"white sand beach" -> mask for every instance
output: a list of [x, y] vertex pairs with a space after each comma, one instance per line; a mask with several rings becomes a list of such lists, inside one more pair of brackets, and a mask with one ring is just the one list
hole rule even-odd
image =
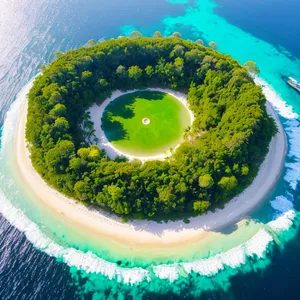
[[262, 201], [275, 184], [281, 172], [286, 152], [286, 137], [281, 124], [275, 112], [268, 102], [267, 107], [268, 113], [272, 115], [276, 121], [279, 131], [272, 140], [270, 146], [270, 150], [260, 168], [258, 175], [250, 186], [241, 194], [230, 201], [224, 208], [198, 217], [190, 218], [190, 223], [186, 224], [182, 221], [171, 222], [160, 224], [153, 221], [134, 221], [123, 224], [119, 218], [113, 217], [96, 210], [90, 210], [74, 200], [67, 198], [47, 185], [40, 176], [33, 168], [29, 157], [29, 153], [26, 147], [25, 134], [25, 128], [27, 112], [27, 103], [25, 103], [20, 116], [15, 144], [17, 164], [24, 181], [29, 189], [45, 204], [59, 213], [62, 218], [67, 218], [76, 223], [92, 230], [100, 235], [109, 237], [118, 241], [130, 243], [130, 244], [168, 246], [198, 240], [211, 231], [218, 230], [224, 226], [243, 219], [249, 211], [250, 211]]
[[[135, 92], [139, 90], [132, 90], [124, 92], [118, 90], [113, 93], [111, 97], [106, 99], [101, 105], [94, 104], [88, 111], [90, 114], [91, 120], [94, 124], [95, 134], [99, 141], [98, 144], [99, 148], [104, 149], [109, 157], [113, 159], [119, 156], [124, 156], [131, 160], [137, 159], [143, 162], [150, 160], [163, 160], [168, 157], [172, 155], [172, 154], [169, 150], [159, 155], [149, 156], [142, 156], [144, 157], [130, 155], [130, 154], [122, 152], [111, 144], [106, 137], [104, 132], [102, 129], [102, 117], [106, 107], [113, 101], [117, 98], [123, 95]], [[152, 89], [145, 89], [151, 91], [156, 91], [165, 93], [169, 94], [179, 101], [185, 106], [189, 113], [192, 125], [194, 118], [194, 114], [189, 108], [186, 94], [170, 90], [171, 89], [151, 88]], [[173, 148], [175, 149], [178, 148], [179, 144]]]

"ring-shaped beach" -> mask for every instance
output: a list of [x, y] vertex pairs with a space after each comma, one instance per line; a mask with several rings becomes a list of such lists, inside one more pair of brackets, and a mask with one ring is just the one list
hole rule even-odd
[[[100, 106], [95, 104], [89, 109], [90, 116], [95, 128], [95, 134], [100, 148], [105, 150], [109, 157], [113, 159], [119, 156], [123, 156], [131, 160], [138, 159], [144, 162], [150, 160], [162, 160], [172, 155], [172, 153], [180, 144], [184, 139], [184, 133], [188, 131], [191, 126], [194, 119], [194, 115], [188, 107], [187, 98], [185, 94], [165, 89], [156, 89], [152, 88], [144, 91], [129, 91], [125, 92], [117, 91], [109, 98], [104, 101]], [[143, 118], [146, 114], [150, 118]]]

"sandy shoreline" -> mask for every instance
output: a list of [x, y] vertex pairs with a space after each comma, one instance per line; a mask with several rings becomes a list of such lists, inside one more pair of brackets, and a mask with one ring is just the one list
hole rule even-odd
[[[119, 150], [112, 145], [107, 139], [102, 129], [102, 124], [101, 120], [106, 107], [113, 101], [117, 98], [121, 96], [126, 94], [133, 93], [140, 90], [131, 90], [124, 92], [117, 90], [108, 98], [100, 105], [94, 104], [92, 106], [88, 111], [91, 117], [91, 120], [94, 124], [95, 134], [99, 141], [97, 145], [102, 149], [104, 149], [109, 157], [114, 160], [118, 156], [124, 156], [131, 160], [138, 159], [144, 162], [150, 160], [163, 160], [173, 154], [169, 151], [158, 155], [150, 156], [145, 156], [141, 157], [127, 154]], [[187, 95], [182, 93], [173, 91], [169, 89], [154, 88], [150, 88], [145, 90], [156, 91], [166, 93], [172, 96], [184, 105], [187, 110], [188, 110], [192, 124], [194, 120], [194, 115], [190, 109], [187, 100]], [[176, 149], [180, 144], [172, 148]]]
[[29, 153], [26, 147], [25, 136], [25, 129], [27, 110], [27, 100], [23, 106], [19, 121], [15, 143], [17, 165], [24, 180], [28, 188], [42, 201], [51, 208], [64, 217], [99, 234], [124, 242], [131, 244], [167, 246], [177, 244], [182, 244], [188, 241], [197, 240], [215, 230], [225, 226], [241, 219], [252, 209], [260, 203], [272, 188], [276, 182], [282, 169], [286, 152], [286, 138], [281, 124], [275, 112], [268, 102], [267, 107], [268, 113], [272, 115], [275, 119], [279, 130], [278, 134], [272, 139], [269, 152], [259, 171], [257, 176], [251, 185], [240, 195], [231, 200], [223, 209], [208, 213], [202, 216], [191, 218], [189, 224], [185, 224], [183, 221], [169, 222], [165, 224], [161, 224], [151, 221], [133, 221], [126, 224], [122, 223], [119, 218], [105, 215], [98, 211], [89, 209], [77, 202], [64, 196], [47, 185], [33, 168], [29, 157]]

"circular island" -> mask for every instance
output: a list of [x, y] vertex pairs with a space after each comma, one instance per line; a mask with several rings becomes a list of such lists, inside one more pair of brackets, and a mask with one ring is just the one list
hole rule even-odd
[[[220, 206], [242, 191], [253, 181], [266, 154], [272, 137], [276, 132], [275, 121], [266, 112], [266, 100], [262, 92], [245, 69], [228, 56], [197, 44], [177, 37], [163, 38], [126, 38], [122, 37], [104, 42], [93, 47], [69, 51], [49, 65], [35, 81], [28, 96], [28, 109], [26, 133], [33, 166], [48, 184], [66, 195], [87, 203], [106, 208], [119, 215], [135, 218], [170, 217], [183, 218], [187, 216], [201, 214], [212, 208]], [[174, 147], [167, 159], [144, 161], [118, 156], [113, 159], [101, 146], [91, 111], [95, 104], [104, 110], [103, 117], [98, 113], [98, 121], [107, 139], [119, 152], [149, 155], [160, 153]], [[154, 99], [144, 101], [145, 93], [168, 98], [168, 94], [155, 93], [156, 88], [167, 89], [185, 94], [188, 109], [175, 99], [164, 100]], [[120, 90], [120, 94], [139, 89], [137, 98], [133, 101], [132, 94], [125, 95], [105, 106], [105, 102]], [[192, 111], [193, 121], [188, 110]]]

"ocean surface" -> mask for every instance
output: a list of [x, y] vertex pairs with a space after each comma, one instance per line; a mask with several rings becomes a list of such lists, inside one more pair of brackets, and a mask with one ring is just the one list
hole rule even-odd
[[[283, 78], [290, 75], [300, 81], [300, 44], [298, 40], [300, 29], [300, 2], [296, 0], [235, 1], [231, 0], [154, 0], [150, 1], [124, 0], [101, 1], [90, 0], [0, 0], [0, 202], [0, 299], [164, 299], [271, 299], [299, 299], [298, 285], [300, 269], [300, 236], [299, 232], [300, 174], [300, 127], [298, 119], [300, 112], [300, 94], [287, 85]], [[39, 71], [40, 67], [53, 59], [55, 51], [72, 49], [83, 45], [90, 39], [107, 39], [127, 34], [136, 29], [149, 36], [158, 29], [166, 36], [175, 31], [181, 32], [184, 38], [195, 40], [201, 38], [207, 43], [213, 40], [217, 42], [220, 51], [231, 55], [242, 63], [248, 60], [256, 61], [261, 71], [258, 81], [279, 114], [288, 138], [289, 149], [281, 179], [264, 202], [249, 217], [249, 223], [241, 228], [220, 232], [218, 238], [204, 245], [194, 245], [168, 254], [157, 249], [142, 252], [138, 249], [127, 249], [78, 229], [75, 224], [65, 222], [42, 206], [27, 189], [15, 170], [15, 162], [11, 155], [19, 112], [29, 87], [28, 83]]]

